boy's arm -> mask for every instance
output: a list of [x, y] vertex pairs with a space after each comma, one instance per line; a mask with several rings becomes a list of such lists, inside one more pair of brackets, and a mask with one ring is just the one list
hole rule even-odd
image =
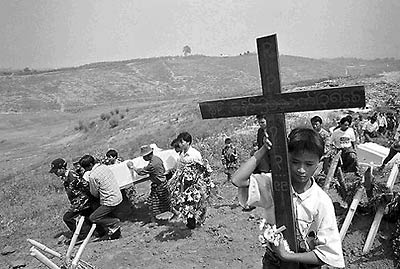
[[266, 144], [263, 145], [260, 149], [255, 152], [253, 156], [240, 166], [239, 168], [234, 174], [232, 178], [232, 182], [235, 186], [240, 187], [247, 187], [249, 184], [249, 178], [255, 169], [269, 149], [271, 149], [272, 143], [268, 140]]
[[139, 175], [147, 175], [151, 174], [155, 172], [155, 170], [154, 166], [150, 163], [148, 165], [143, 168], [140, 168], [136, 169], [136, 171], [138, 174]]
[[278, 247], [272, 246], [272, 247], [277, 255], [282, 261], [289, 262], [297, 262], [307, 264], [320, 265], [324, 265], [325, 263], [318, 258], [316, 254], [312, 251], [301, 253], [291, 253], [286, 251], [284, 247], [283, 241], [281, 241]]
[[98, 184], [97, 184], [95, 179], [93, 178], [89, 178], [89, 183], [90, 193], [95, 197], [99, 197]]

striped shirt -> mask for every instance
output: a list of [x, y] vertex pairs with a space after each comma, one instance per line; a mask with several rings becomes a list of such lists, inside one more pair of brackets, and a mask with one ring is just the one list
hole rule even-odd
[[116, 179], [110, 168], [105, 165], [101, 164], [96, 164], [90, 172], [89, 177], [90, 192], [96, 197], [100, 197], [100, 204], [107, 206], [115, 206], [121, 203], [122, 199], [122, 195]]

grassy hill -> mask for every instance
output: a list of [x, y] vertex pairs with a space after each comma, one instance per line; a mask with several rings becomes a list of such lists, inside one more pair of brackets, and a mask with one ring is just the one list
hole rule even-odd
[[[246, 93], [259, 93], [260, 82], [257, 58], [255, 54], [232, 57], [209, 57], [205, 56], [171, 57], [140, 59], [118, 62], [94, 63], [75, 68], [66, 68], [57, 70], [4, 73], [0, 78], [0, 112], [19, 112], [53, 110], [75, 111], [84, 107], [130, 100], [128, 101], [169, 100], [184, 97], [194, 97], [205, 98], [240, 95]], [[400, 61], [391, 60], [369, 61], [363, 61], [355, 59], [318, 60], [307, 58], [281, 55], [280, 61], [282, 84], [286, 86], [301, 81], [310, 81], [325, 78], [344, 76], [348, 66], [355, 66], [350, 72], [362, 75], [392, 70], [400, 67]]]

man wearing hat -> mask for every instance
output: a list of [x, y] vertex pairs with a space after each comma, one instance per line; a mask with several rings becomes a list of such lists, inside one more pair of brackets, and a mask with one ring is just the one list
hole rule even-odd
[[[76, 173], [72, 170], [67, 169], [67, 163], [63, 158], [58, 158], [53, 160], [51, 164], [51, 168], [49, 172], [54, 174], [62, 180], [66, 193], [71, 205], [67, 212], [63, 215], [63, 220], [69, 229], [74, 232], [76, 228], [76, 218], [79, 216], [83, 216], [88, 217], [92, 212], [91, 203], [91, 199], [88, 182], [87, 182]], [[85, 218], [85, 221], [82, 227], [78, 239], [84, 239], [88, 233], [90, 229], [91, 223], [88, 218]]]
[[165, 168], [162, 160], [157, 156], [153, 155], [153, 149], [149, 145], [145, 145], [141, 147], [140, 154], [144, 160], [150, 162], [143, 168], [138, 169], [132, 166], [130, 167], [139, 175], [148, 175], [148, 178], [151, 182], [151, 191], [148, 199], [150, 211], [151, 218], [151, 222], [157, 222], [156, 216], [162, 213], [167, 212], [171, 210], [170, 197], [169, 188], [168, 190], [167, 183], [165, 173]]

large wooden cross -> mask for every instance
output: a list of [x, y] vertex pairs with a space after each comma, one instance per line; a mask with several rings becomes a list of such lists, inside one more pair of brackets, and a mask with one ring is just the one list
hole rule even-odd
[[[291, 249], [297, 251], [295, 221], [293, 213], [292, 196], [290, 173], [288, 164], [287, 139], [285, 117], [284, 113], [359, 107], [365, 107], [365, 92], [363, 86], [338, 87], [325, 89], [293, 92], [281, 92], [277, 43], [276, 33], [274, 35], [263, 37], [257, 39], [258, 58], [261, 76], [263, 95], [211, 101], [203, 102], [199, 104], [203, 119], [220, 118], [261, 114], [267, 115], [268, 132], [272, 143], [271, 156], [273, 186], [276, 220], [278, 227], [284, 224], [287, 228], [284, 235], [288, 242]], [[283, 264], [280, 268], [298, 268], [298, 264]]]

